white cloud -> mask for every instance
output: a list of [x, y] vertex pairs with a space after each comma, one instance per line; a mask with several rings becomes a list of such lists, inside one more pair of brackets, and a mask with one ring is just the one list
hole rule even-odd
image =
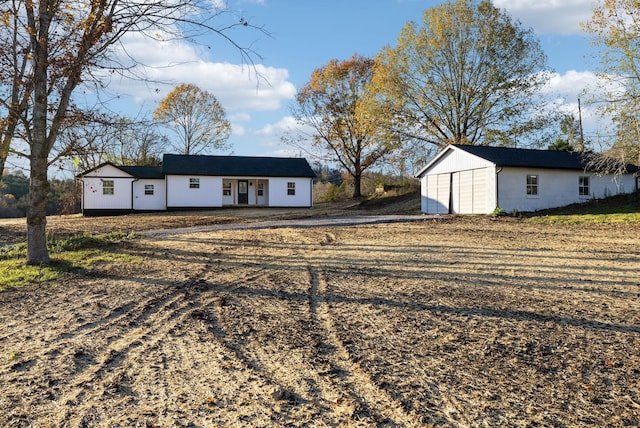
[[133, 58], [141, 65], [136, 68], [137, 73], [144, 76], [145, 81], [128, 79], [111, 79], [107, 88], [120, 96], [130, 97], [137, 105], [156, 105], [177, 83], [192, 83], [216, 96], [227, 111], [246, 110], [266, 111], [279, 109], [285, 101], [292, 99], [296, 92], [295, 86], [289, 80], [288, 70], [282, 68], [268, 67], [262, 64], [246, 65], [207, 61], [198, 54], [192, 45], [177, 41], [156, 41], [138, 34], [127, 35], [123, 42], [123, 49], [120, 54], [122, 64], [130, 61], [126, 56]]
[[604, 99], [603, 92], [607, 87], [611, 91], [611, 85], [600, 78], [594, 73], [589, 71], [575, 71], [571, 70], [563, 74], [553, 73], [548, 85], [543, 93], [553, 98], [556, 106], [560, 111], [571, 114], [577, 119], [581, 117], [585, 134], [589, 138], [594, 139], [597, 134], [609, 134], [608, 128], [611, 124], [610, 118], [602, 115], [598, 109], [599, 105], [596, 101]]
[[563, 35], [584, 34], [579, 24], [590, 19], [595, 0], [494, 0], [493, 3], [496, 7], [506, 10], [512, 16], [518, 19], [527, 27], [531, 27], [539, 34], [559, 34]]
[[256, 131], [256, 135], [267, 137], [272, 137], [277, 136], [278, 138], [285, 133], [290, 132], [294, 132], [299, 129], [301, 129], [301, 126], [295, 118], [291, 116], [285, 116], [280, 120], [276, 123], [267, 125], [260, 129], [261, 130]]
[[228, 120], [232, 122], [249, 122], [251, 119], [251, 115], [245, 112], [240, 112], [229, 115], [228, 116]]

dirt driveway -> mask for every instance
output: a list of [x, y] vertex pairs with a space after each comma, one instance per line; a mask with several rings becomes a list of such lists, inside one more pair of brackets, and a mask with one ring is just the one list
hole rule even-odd
[[119, 250], [138, 257], [132, 263], [98, 266], [94, 271], [70, 273], [58, 283], [0, 293], [0, 427], [80, 427], [367, 426], [640, 426], [640, 280], [638, 276], [640, 231], [637, 227], [591, 226], [540, 226], [517, 220], [472, 217], [421, 222], [247, 230], [222, 230], [151, 237], [123, 243]]

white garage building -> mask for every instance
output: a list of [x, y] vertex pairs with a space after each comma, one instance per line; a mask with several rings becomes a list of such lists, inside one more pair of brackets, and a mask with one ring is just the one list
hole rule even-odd
[[415, 176], [421, 181], [421, 210], [425, 213], [460, 214], [490, 214], [498, 207], [508, 212], [518, 211], [527, 212], [567, 205], [624, 193], [630, 193], [638, 190], [638, 167], [629, 165], [624, 175], [598, 175], [585, 169], [585, 164], [580, 154], [563, 151], [540, 150], [464, 145], [449, 145], [444, 149]]

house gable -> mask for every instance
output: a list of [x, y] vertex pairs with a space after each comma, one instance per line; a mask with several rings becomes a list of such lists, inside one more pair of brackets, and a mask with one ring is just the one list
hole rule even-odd
[[427, 174], [433, 174], [448, 173], [456, 171], [471, 170], [494, 167], [494, 163], [477, 155], [461, 150], [456, 145], [449, 145], [429, 163], [425, 167], [420, 170], [416, 176], [418, 178], [422, 177]]
[[109, 162], [97, 166], [78, 175], [79, 178], [91, 177], [108, 178], [134, 178], [135, 176], [121, 167], [119, 167]]

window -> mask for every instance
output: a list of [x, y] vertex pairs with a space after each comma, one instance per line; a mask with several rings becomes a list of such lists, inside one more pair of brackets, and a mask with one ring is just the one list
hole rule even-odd
[[114, 195], [114, 180], [104, 180], [102, 181], [103, 185], [103, 195]]
[[258, 183], [257, 194], [259, 196], [263, 196], [264, 194], [264, 183]]
[[295, 182], [288, 182], [287, 185], [287, 194], [290, 195], [295, 195]]
[[531, 196], [538, 195], [538, 175], [527, 175], [526, 180], [526, 194]]
[[589, 196], [590, 193], [589, 188], [589, 177], [587, 176], [580, 176], [579, 179], [578, 191], [580, 196]]
[[232, 185], [231, 181], [224, 181], [223, 184], [223, 196], [231, 196], [232, 192]]
[[147, 195], [154, 195], [154, 185], [152, 184], [146, 184], [144, 187], [144, 194]]
[[198, 178], [190, 178], [189, 181], [189, 188], [194, 189], [199, 189], [200, 187], [200, 179]]

